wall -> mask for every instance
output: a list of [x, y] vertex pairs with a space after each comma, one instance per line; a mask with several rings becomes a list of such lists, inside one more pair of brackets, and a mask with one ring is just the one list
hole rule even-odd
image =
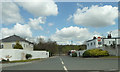
[[83, 53], [87, 50], [83, 50], [79, 51], [75, 51], [77, 52], [77, 55], [78, 57], [83, 55]]
[[116, 56], [120, 56], [120, 52], [119, 54], [120, 50], [119, 48], [120, 48], [118, 45], [116, 48], [114, 48], [110, 46], [107, 47], [102, 47], [101, 49], [108, 51], [110, 55]]
[[13, 49], [0, 49], [0, 58], [2, 58], [6, 59], [7, 54], [8, 55], [13, 57], [10, 58], [10, 61], [17, 60], [25, 60], [26, 59], [25, 56], [27, 54], [31, 54], [32, 55], [32, 59], [37, 58], [48, 58], [49, 56], [49, 52], [45, 51], [29, 51], [25, 50]]

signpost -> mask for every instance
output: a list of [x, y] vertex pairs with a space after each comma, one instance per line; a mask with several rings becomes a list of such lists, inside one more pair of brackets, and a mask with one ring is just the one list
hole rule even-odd
[[98, 37], [97, 39], [99, 47], [100, 47], [101, 43], [102, 45], [101, 41], [101, 37]]
[[99, 37], [97, 38], [98, 42], [101, 42], [101, 37]]

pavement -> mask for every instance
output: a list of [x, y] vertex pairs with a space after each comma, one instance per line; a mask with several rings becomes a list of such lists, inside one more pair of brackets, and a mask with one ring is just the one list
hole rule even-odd
[[83, 70], [90, 70], [88, 71], [92, 70], [96, 70], [94, 71], [99, 70], [110, 71], [114, 71], [116, 72], [118, 69], [118, 59], [110, 59], [94, 58], [82, 58], [78, 57], [62, 56], [57, 56], [53, 57], [40, 61], [26, 63], [22, 63], [18, 64], [17, 63], [12, 65], [13, 64], [9, 64], [5, 65], [3, 63], [3, 71], [8, 70], [47, 70], [62, 71], [67, 72]]
[[26, 64], [31, 63], [33, 62], [20, 62], [18, 63], [7, 63], [1, 64], [3, 68], [4, 67], [8, 67], [13, 66]]

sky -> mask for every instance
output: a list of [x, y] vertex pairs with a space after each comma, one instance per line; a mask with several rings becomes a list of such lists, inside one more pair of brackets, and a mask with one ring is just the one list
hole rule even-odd
[[2, 5], [2, 19], [0, 19], [1, 22], [2, 20], [2, 26], [0, 29], [1, 31], [0, 38], [4, 38], [15, 34], [27, 39], [28, 40], [34, 42], [35, 42], [39, 39], [37, 38], [43, 38], [46, 40], [50, 38], [51, 40], [55, 41], [59, 44], [70, 44], [72, 40], [73, 42], [73, 44], [82, 44], [87, 40], [94, 38], [92, 37], [94, 36], [99, 37], [97, 36], [102, 36], [106, 37], [108, 33], [112, 32], [111, 33], [113, 37], [118, 37], [118, 3], [116, 2], [54, 2], [53, 0], [49, 0], [49, 2], [3, 2]]

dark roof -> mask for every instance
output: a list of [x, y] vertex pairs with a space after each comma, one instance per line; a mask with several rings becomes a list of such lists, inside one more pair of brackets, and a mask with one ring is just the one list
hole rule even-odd
[[120, 37], [113, 37], [111, 38], [102, 38], [105, 39], [120, 39]]
[[85, 42], [89, 42], [92, 41], [97, 39], [92, 39]]
[[[105, 39], [120, 39], [120, 37], [114, 37], [112, 38], [102, 38]], [[96, 39], [92, 39], [87, 41], [85, 42], [89, 42], [94, 40]]]
[[11, 35], [13, 36], [10, 36], [1, 40], [3, 42], [11, 42], [22, 41], [27, 42], [31, 44], [33, 44], [33, 43], [24, 39], [19, 36], [15, 35]]

